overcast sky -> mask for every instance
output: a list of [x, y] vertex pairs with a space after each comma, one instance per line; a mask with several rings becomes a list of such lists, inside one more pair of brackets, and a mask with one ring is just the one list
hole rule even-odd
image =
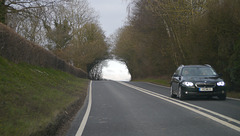
[[123, 26], [124, 22], [126, 22], [127, 12], [127, 4], [128, 6], [127, 0], [88, 0], [90, 7], [93, 7], [98, 14], [99, 16], [100, 24], [103, 29], [105, 32], [105, 34], [107, 37], [114, 33], [117, 29]]
[[[90, 7], [94, 8], [97, 13], [98, 13], [99, 17], [100, 24], [107, 37], [108, 37], [116, 32], [118, 28], [122, 27], [126, 21], [127, 17], [127, 4], [128, 6], [127, 0], [88, 0]], [[103, 71], [103, 78], [108, 79], [120, 81], [128, 81], [132, 78], [131, 77], [125, 64], [115, 60], [111, 60], [110, 62], [108, 59], [108, 66], [103, 68], [102, 73]]]

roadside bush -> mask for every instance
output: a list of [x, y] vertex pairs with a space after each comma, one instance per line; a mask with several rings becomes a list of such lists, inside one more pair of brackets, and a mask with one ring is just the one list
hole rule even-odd
[[237, 88], [240, 88], [240, 39], [237, 44], [234, 47], [234, 51], [235, 51], [233, 55], [231, 56], [230, 60], [229, 69], [228, 67], [230, 74], [231, 81], [233, 88], [240, 90]]

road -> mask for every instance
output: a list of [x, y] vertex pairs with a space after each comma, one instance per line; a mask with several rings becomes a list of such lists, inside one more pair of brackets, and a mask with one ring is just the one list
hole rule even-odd
[[125, 82], [103, 81], [92, 81], [89, 88], [89, 94], [84, 106], [78, 113], [69, 130], [67, 136], [81, 135], [86, 136], [240, 136], [240, 100], [228, 99], [225, 101], [221, 101], [217, 99], [196, 99], [181, 101], [176, 98], [169, 98], [170, 88], [142, 82]]

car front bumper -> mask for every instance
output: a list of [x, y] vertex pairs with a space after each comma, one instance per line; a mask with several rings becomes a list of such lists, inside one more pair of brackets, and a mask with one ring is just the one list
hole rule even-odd
[[181, 88], [182, 92], [183, 95], [188, 96], [217, 96], [226, 95], [226, 90], [224, 86], [222, 87], [218, 86], [214, 87], [212, 91], [200, 91], [200, 89], [196, 87], [193, 88], [187, 87], [182, 86]]

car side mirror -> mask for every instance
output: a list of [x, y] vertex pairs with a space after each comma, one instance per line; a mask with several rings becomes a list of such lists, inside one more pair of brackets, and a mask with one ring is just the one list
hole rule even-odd
[[174, 72], [173, 77], [178, 77], [179, 76], [176, 72], [175, 74]]
[[181, 76], [179, 76], [179, 75], [175, 73], [174, 72], [173, 77], [178, 78], [178, 80], [181, 80]]

